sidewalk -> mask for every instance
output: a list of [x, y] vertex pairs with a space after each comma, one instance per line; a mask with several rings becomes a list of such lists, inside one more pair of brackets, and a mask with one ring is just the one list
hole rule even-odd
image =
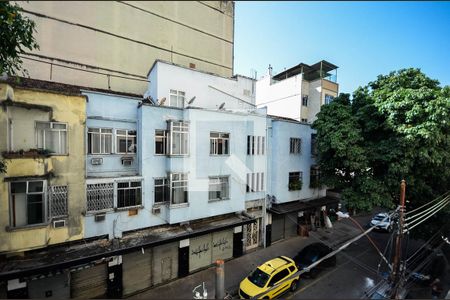
[[[273, 244], [269, 247], [264, 249], [260, 248], [242, 256], [225, 262], [225, 291], [235, 297], [240, 283], [255, 267], [274, 257], [284, 255], [293, 258], [301, 248], [309, 244], [321, 240], [326, 244], [334, 246], [338, 245], [360, 233], [360, 230], [350, 223], [345, 220], [337, 222], [333, 223], [333, 229], [320, 229], [314, 232], [310, 232], [310, 237], [296, 237], [281, 241]], [[156, 287], [138, 294], [132, 296], [129, 298], [173, 299], [193, 299], [192, 289], [204, 282], [208, 293], [208, 299], [214, 299], [215, 295], [215, 268], [213, 266], [183, 278], [177, 279], [164, 285]]]

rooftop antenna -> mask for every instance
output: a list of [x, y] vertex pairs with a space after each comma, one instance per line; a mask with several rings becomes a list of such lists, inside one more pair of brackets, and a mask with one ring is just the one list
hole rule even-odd
[[219, 106], [219, 110], [222, 110], [224, 108], [225, 104], [225, 102], [224, 102]]
[[159, 105], [161, 106], [165, 103], [166, 99], [166, 97], [164, 97], [159, 101]]
[[189, 105], [193, 103], [196, 98], [196, 96], [195, 96], [191, 98], [188, 103]]

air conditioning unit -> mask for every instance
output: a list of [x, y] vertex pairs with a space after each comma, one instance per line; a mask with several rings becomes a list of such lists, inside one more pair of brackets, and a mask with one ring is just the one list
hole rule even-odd
[[91, 165], [102, 165], [103, 163], [103, 158], [92, 158], [91, 161]]
[[53, 223], [53, 228], [58, 228], [65, 227], [66, 225], [66, 220], [54, 220]]
[[153, 207], [152, 209], [152, 213], [156, 215], [156, 214], [160, 214], [161, 212], [161, 208], [159, 207]]
[[131, 166], [133, 163], [133, 158], [131, 157], [122, 157], [122, 165], [125, 166]]
[[105, 214], [96, 214], [95, 217], [95, 222], [100, 222], [105, 220]]

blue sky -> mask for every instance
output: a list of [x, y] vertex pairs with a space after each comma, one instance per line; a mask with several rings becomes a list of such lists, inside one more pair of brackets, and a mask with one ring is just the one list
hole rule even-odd
[[258, 78], [267, 72], [268, 64], [272, 65], [275, 74], [301, 62], [312, 64], [324, 59], [338, 66], [338, 82], [340, 86], [340, 92], [353, 92], [356, 88], [376, 79], [378, 75], [402, 68], [417, 67], [430, 77], [439, 80], [442, 85], [450, 85], [450, 2], [292, 2], [257, 2], [235, 1], [235, 44], [234, 63], [235, 73], [250, 76], [252, 69], [256, 70]]

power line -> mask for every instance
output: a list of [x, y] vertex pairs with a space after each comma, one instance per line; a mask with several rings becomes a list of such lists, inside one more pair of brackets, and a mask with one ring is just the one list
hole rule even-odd
[[435, 208], [439, 206], [443, 203], [450, 200], [450, 196], [448, 196], [444, 198], [439, 202], [438, 202], [434, 205], [425, 210], [422, 211], [412, 216], [407, 217], [405, 220], [406, 221], [416, 218], [418, 216], [422, 215]]
[[439, 199], [447, 197], [449, 194], [450, 196], [450, 191], [447, 191], [447, 192], [439, 196], [433, 200], [421, 206], [410, 211], [404, 214], [407, 215], [408, 215], [423, 208], [428, 205], [432, 204], [434, 202], [438, 201]]
[[422, 219], [421, 221], [417, 223], [412, 226], [409, 225], [411, 224], [406, 224], [406, 230], [403, 230], [403, 233], [407, 233], [408, 232], [428, 219], [441, 210], [450, 203], [450, 200], [447, 201], [431, 212], [430, 213], [430, 214], [422, 216], [422, 217], [411, 222], [413, 223], [421, 219]]

